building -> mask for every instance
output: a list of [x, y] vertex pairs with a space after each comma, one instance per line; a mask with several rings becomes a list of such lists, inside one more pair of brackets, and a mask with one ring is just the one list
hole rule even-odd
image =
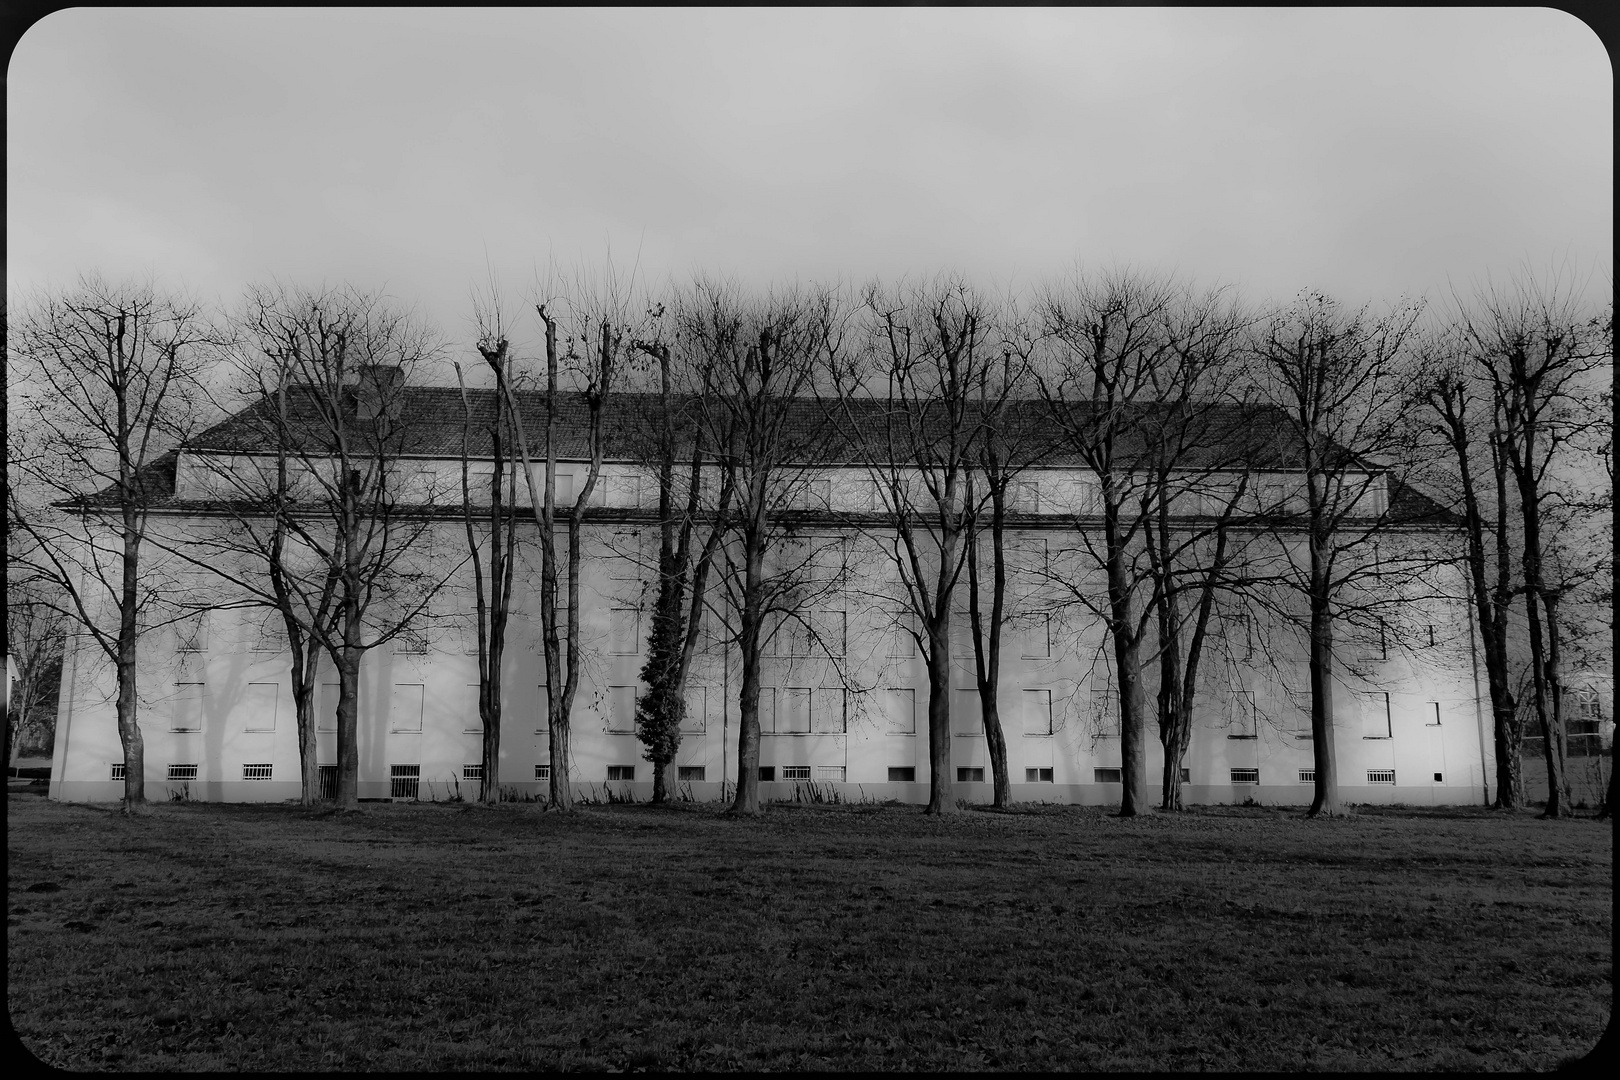
[[[928, 793], [927, 674], [896, 598], [893, 562], [883, 551], [889, 516], [871, 466], [844, 448], [795, 478], [783, 518], [792, 524], [777, 557], [823, 570], [836, 587], [819, 590], [802, 618], [784, 620], [765, 657], [760, 768], [764, 799], [791, 797], [797, 784], [828, 784], [844, 798], [925, 802]], [[1065, 599], [1098, 578], [1084, 539], [1098, 524], [1097, 481], [1075, 460], [1053, 453], [1019, 478], [1010, 524], [1012, 592], [1000, 698], [1015, 800], [1102, 804], [1119, 801], [1120, 747], [1111, 665], [1100, 618]], [[212, 800], [280, 800], [298, 797], [299, 762], [285, 643], [265, 608], [233, 607], [225, 595], [215, 608], [156, 629], [143, 638], [140, 714], [152, 798], [167, 790]], [[1405, 611], [1403, 625], [1346, 633], [1336, 674], [1335, 721], [1341, 787], [1348, 802], [1483, 803], [1494, 767], [1466, 610], [1431, 603]], [[657, 482], [629, 435], [644, 425], [651, 398], [627, 393], [615, 401], [607, 458], [587, 529], [579, 631], [586, 658], [573, 714], [573, 781], [578, 788], [646, 798], [652, 778], [632, 726], [656, 557]], [[359, 776], [361, 798], [445, 798], [476, 793], [480, 758], [476, 655], [453, 574], [417, 629], [369, 652], [360, 675]], [[1286, 621], [1250, 611], [1230, 613], [1216, 624], [1183, 781], [1188, 803], [1308, 803], [1313, 765], [1304, 648]], [[392, 423], [409, 434], [386, 463], [403, 513], [417, 521], [426, 564], [453, 567], [466, 535], [452, 503], [461, 496], [462, 402], [454, 388], [401, 387]], [[231, 491], [267, 466], [261, 401], [193, 440], [154, 470], [167, 493], [152, 509], [170, 543], [233, 525]], [[75, 801], [121, 798], [122, 756], [114, 722], [112, 669], [96, 649], [69, 646], [50, 796]], [[691, 678], [689, 718], [671, 780], [677, 793], [716, 800], [736, 771], [738, 662], [721, 614], [712, 615]], [[506, 671], [500, 783], [518, 796], [543, 793], [549, 778], [544, 679], [533, 574], [520, 571]], [[960, 797], [988, 802], [992, 788], [969, 643], [965, 635], [952, 647], [952, 760]], [[588, 464], [581, 403], [572, 395], [559, 408], [559, 504], [573, 502]], [[1257, 498], [1289, 501], [1300, 479], [1280, 441], [1258, 467]], [[1405, 500], [1414, 537], [1432, 529], [1433, 504], [1376, 476], [1369, 513]], [[317, 761], [335, 762], [335, 677], [320, 677]], [[1161, 757], [1149, 718], [1149, 777], [1156, 790]], [[176, 578], [205, 591], [194, 568], [171, 562]], [[539, 396], [522, 400], [530, 431], [538, 430]], [[481, 417], [493, 407], [487, 393], [474, 402]]]

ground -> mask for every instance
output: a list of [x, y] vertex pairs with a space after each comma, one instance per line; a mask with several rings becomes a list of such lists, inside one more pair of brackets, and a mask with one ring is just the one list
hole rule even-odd
[[760, 820], [731, 820], [712, 807], [588, 806], [568, 817], [531, 806], [373, 805], [348, 815], [286, 806], [156, 805], [140, 817], [13, 793], [8, 801], [8, 1006], [22, 1044], [47, 1063], [72, 1069], [1057, 1069], [1544, 1069], [1584, 1055], [1611, 1015], [1611, 825], [1586, 818], [1546, 823], [1529, 811], [1366, 809], [1344, 820], [1308, 821], [1295, 811], [1230, 807], [1126, 821], [1093, 808], [1043, 807], [932, 818], [900, 806], [772, 806]]

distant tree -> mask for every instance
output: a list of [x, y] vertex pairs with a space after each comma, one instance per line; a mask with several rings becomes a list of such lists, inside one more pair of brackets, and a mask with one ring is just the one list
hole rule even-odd
[[7, 762], [13, 768], [23, 747], [49, 747], [53, 740], [65, 639], [72, 625], [60, 610], [60, 602], [50, 603], [40, 596], [42, 582], [9, 581], [6, 604], [6, 653], [15, 668], [16, 680], [8, 687]]
[[217, 334], [195, 302], [164, 294], [151, 282], [112, 285], [90, 274], [71, 290], [32, 297], [8, 326], [8, 527], [13, 536], [26, 538], [28, 569], [55, 585], [50, 602], [112, 663], [117, 679], [117, 724], [124, 757], [126, 812], [144, 803], [144, 746], [137, 718], [137, 652], [153, 596], [154, 575], [144, 561], [153, 504], [170, 494], [160, 466], [203, 416], [203, 373], [216, 356]]

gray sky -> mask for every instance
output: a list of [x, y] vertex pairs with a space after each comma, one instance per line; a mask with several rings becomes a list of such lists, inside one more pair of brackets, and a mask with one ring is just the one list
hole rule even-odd
[[1128, 263], [1238, 284], [1250, 299], [1285, 299], [1307, 285], [1355, 302], [1419, 294], [1556, 261], [1607, 291], [1613, 256], [1613, 74], [1600, 40], [1576, 18], [1550, 9], [906, 9], [862, 10], [63, 10], [35, 25], [16, 47], [7, 82], [7, 257], [10, 296], [96, 268], [113, 278], [152, 270], [162, 282], [233, 304], [247, 282], [268, 278], [384, 287], [460, 341], [470, 334], [468, 292], [492, 267], [507, 292], [522, 297], [549, 262], [634, 264], [651, 281], [701, 268], [757, 281], [861, 279], [957, 268], [990, 285], [1026, 284], [1074, 264]]

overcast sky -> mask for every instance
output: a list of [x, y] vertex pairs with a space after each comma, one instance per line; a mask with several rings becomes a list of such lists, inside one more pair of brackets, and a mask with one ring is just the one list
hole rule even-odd
[[1238, 284], [1251, 299], [1285, 299], [1307, 285], [1355, 302], [1424, 293], [1555, 261], [1609, 289], [1613, 227], [1613, 74], [1600, 40], [1576, 18], [1550, 9], [905, 9], [863, 10], [62, 10], [33, 26], [14, 51], [7, 82], [7, 251], [9, 296], [95, 268], [114, 278], [152, 270], [161, 281], [228, 304], [264, 277], [383, 287], [459, 340], [468, 337], [469, 290], [492, 268], [507, 291], [522, 296], [548, 262], [635, 264], [650, 281], [703, 269], [757, 281], [860, 279], [957, 268], [991, 285], [1025, 284], [1074, 264], [1128, 263]]

